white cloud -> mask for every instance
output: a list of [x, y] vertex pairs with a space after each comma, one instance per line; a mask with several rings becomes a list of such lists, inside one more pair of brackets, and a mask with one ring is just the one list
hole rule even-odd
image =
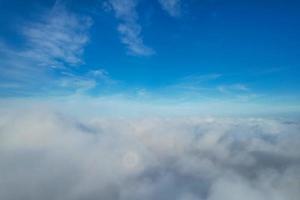
[[[104, 2], [103, 7], [107, 11], [113, 10], [117, 19], [120, 20], [120, 24], [119, 24], [117, 29], [121, 36], [122, 43], [126, 45], [128, 49], [128, 53], [134, 55], [148, 56], [153, 54], [156, 52], [152, 48], [145, 45], [141, 34], [142, 30], [142, 26], [138, 22], [139, 17], [136, 8], [140, 0], [109, 0]], [[170, 16], [175, 17], [179, 16], [181, 11], [181, 0], [158, 0], [162, 7]]]
[[[288, 200], [298, 200], [300, 193], [300, 177], [299, 120], [278, 120], [259, 118], [214, 118], [162, 116], [140, 114], [145, 117], [129, 118], [100, 116], [96, 117], [86, 116], [88, 102], [84, 101], [80, 106], [84, 108], [80, 118], [71, 117], [72, 113], [64, 112], [64, 106], [53, 107], [46, 103], [34, 105], [28, 108], [26, 104], [16, 104], [7, 108], [1, 107], [0, 124], [0, 199], [13, 199], [28, 198], [32, 200], [43, 199], [63, 199], [67, 200], [86, 199], [126, 200], [139, 199], [191, 199], [214, 200], [221, 198], [225, 200], [242, 199], [258, 200], [263, 199]], [[98, 114], [103, 111], [98, 109]]]
[[40, 15], [38, 19], [24, 23], [20, 30], [21, 35], [24, 37], [24, 44], [20, 45], [23, 48], [14, 48], [0, 41], [1, 64], [0, 71], [0, 83], [7, 88], [13, 85], [15, 89], [7, 92], [8, 95], [14, 95], [18, 94], [27, 95], [38, 91], [42, 91], [46, 88], [53, 87], [53, 83], [55, 82], [50, 75], [54, 68], [60, 68], [60, 70], [64, 70], [69, 69], [73, 66], [77, 66], [84, 63], [82, 56], [85, 46], [89, 40], [88, 32], [92, 22], [90, 18], [85, 16], [81, 16], [71, 12], [63, 5], [58, 1], [51, 10]]
[[142, 28], [140, 24], [138, 22], [138, 15], [136, 9], [138, 2], [138, 0], [110, 0], [104, 3], [105, 7], [105, 10], [109, 8], [113, 10], [117, 19], [120, 20], [120, 24], [119, 24], [117, 29], [119, 32], [121, 36], [121, 41], [126, 45], [128, 49], [128, 53], [134, 55], [148, 56], [154, 54], [154, 50], [144, 44], [141, 34]]
[[72, 73], [63, 72], [60, 79], [56, 80], [57, 84], [57, 90], [61, 89], [66, 90], [70, 92], [70, 91], [74, 94], [82, 94], [87, 92], [98, 87], [113, 85], [117, 83], [117, 81], [112, 79], [109, 74], [105, 70], [101, 69], [96, 69], [98, 70], [92, 70], [88, 72], [85, 74], [76, 75]]
[[170, 16], [174, 17], [178, 17], [180, 15], [181, 11], [181, 0], [158, 0], [162, 7]]
[[56, 4], [53, 9], [38, 21], [29, 23], [23, 28], [23, 33], [28, 41], [27, 48], [29, 49], [22, 53], [29, 58], [37, 61], [41, 65], [49, 67], [58, 67], [66, 65], [64, 64], [75, 65], [82, 64], [82, 60], [81, 57], [85, 46], [89, 40], [88, 31], [92, 23], [91, 18], [83, 16], [78, 16], [66, 10], [66, 8], [62, 5]]

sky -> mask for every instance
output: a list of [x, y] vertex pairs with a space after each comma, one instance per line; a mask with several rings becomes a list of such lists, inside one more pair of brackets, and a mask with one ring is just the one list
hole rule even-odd
[[96, 0], [45, 0], [13, 1], [1, 0], [0, 29], [0, 94], [2, 98], [22, 98], [35, 97], [44, 98], [68, 96], [78, 94], [90, 97], [117, 96], [153, 102], [162, 100], [195, 103], [223, 102], [265, 105], [263, 106], [276, 105], [283, 112], [299, 111], [299, 78], [300, 26], [299, 1], [272, 1], [200, 0], [157, 0], [153, 1], [141, 0]]
[[300, 192], [300, 78], [300, 2], [291, 0], [89, 0], [0, 0], [0, 200], [7, 200], [167, 200], [299, 200]]

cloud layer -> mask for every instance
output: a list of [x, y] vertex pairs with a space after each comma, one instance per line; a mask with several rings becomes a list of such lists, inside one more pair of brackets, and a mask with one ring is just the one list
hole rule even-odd
[[277, 120], [258, 118], [213, 118], [162, 116], [153, 115], [141, 118], [103, 117], [91, 117], [75, 118], [66, 113], [43, 106], [28, 110], [19, 108], [2, 110], [0, 120], [0, 199], [16, 200], [20, 199], [69, 200], [90, 199], [123, 200], [144, 199], [217, 200], [221, 199], [228, 200], [242, 199], [261, 200], [265, 199], [284, 200], [298, 200], [300, 193], [300, 154], [299, 121], [293, 120]]

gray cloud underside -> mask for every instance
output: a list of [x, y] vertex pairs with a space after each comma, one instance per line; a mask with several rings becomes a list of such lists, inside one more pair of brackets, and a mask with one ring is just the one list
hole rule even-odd
[[1, 113], [0, 123], [0, 199], [7, 200], [41, 200], [77, 200], [81, 199], [90, 200], [102, 199], [109, 200], [119, 199], [124, 200], [158, 199], [201, 200], [263, 200], [267, 199], [278, 200], [298, 200], [300, 195], [300, 148], [299, 123], [295, 121], [272, 120], [255, 118], [256, 119], [218, 118], [173, 117], [121, 118], [109, 118], [101, 117], [91, 120], [80, 120], [55, 112], [36, 109], [37, 111], [24, 112], [18, 111]]

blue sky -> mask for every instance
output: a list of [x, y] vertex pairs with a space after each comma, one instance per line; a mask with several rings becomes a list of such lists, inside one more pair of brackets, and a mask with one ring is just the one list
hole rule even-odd
[[58, 1], [50, 0], [41, 1], [35, 0], [21, 1], [13, 0], [0, 0], [0, 97], [61, 96], [79, 94], [90, 96], [125, 95], [133, 98], [170, 99], [183, 99], [187, 101], [214, 100], [220, 101], [225, 100], [253, 103], [277, 104], [283, 106], [293, 105], [299, 109], [300, 61], [300, 24], [299, 1], [275, 1], [199, 0], [110, 0], [103, 1], [63, 0]]

